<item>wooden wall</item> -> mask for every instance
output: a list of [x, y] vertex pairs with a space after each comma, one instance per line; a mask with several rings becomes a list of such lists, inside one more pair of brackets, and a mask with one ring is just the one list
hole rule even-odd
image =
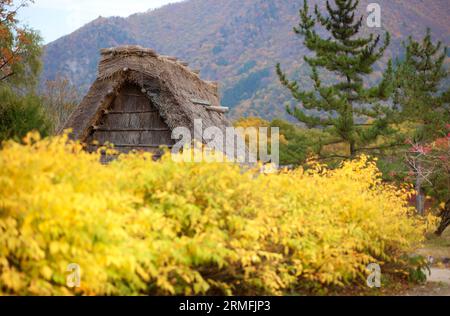
[[[158, 111], [153, 105], [150, 99], [141, 91], [139, 87], [129, 84], [124, 86], [96, 126], [89, 137], [88, 144], [92, 144], [93, 141], [97, 141], [100, 146], [106, 143], [114, 144], [117, 151], [126, 153], [133, 150], [152, 152], [156, 154], [160, 152], [159, 147], [164, 146], [170, 147], [175, 143], [171, 138], [171, 131], [167, 125], [160, 116]], [[95, 151], [98, 147], [93, 145], [88, 146], [88, 151]]]

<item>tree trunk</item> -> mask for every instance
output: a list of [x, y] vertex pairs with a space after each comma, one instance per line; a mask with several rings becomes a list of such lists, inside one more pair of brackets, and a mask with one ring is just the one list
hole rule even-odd
[[447, 227], [450, 226], [450, 200], [446, 203], [445, 208], [440, 215], [441, 217], [441, 222], [439, 227], [435, 234], [438, 236], [441, 236]]
[[356, 145], [354, 141], [350, 141], [350, 154], [351, 158], [354, 158], [356, 154]]
[[418, 213], [422, 216], [426, 215], [425, 214], [425, 196], [422, 187], [422, 179], [420, 175], [418, 175], [416, 179], [416, 183], [415, 187], [416, 193], [416, 209]]

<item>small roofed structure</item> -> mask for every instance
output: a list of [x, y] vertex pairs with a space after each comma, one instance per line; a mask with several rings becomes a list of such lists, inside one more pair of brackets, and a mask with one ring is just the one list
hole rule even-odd
[[[193, 139], [195, 135], [203, 135], [205, 130], [210, 127], [217, 127], [226, 135], [225, 129], [230, 125], [224, 114], [229, 110], [220, 104], [218, 87], [216, 83], [203, 81], [196, 72], [191, 71], [186, 64], [173, 57], [157, 55], [153, 50], [135, 46], [123, 46], [115, 48], [102, 49], [97, 78], [79, 106], [71, 116], [62, 130], [72, 129], [70, 137], [87, 144], [87, 150], [92, 152], [107, 143], [113, 144], [117, 151], [125, 153], [134, 150], [151, 152], [156, 154], [160, 153], [161, 146], [171, 148], [175, 143], [171, 136], [175, 128], [184, 127], [190, 130]], [[218, 139], [215, 148], [222, 148], [224, 153], [225, 144]], [[246, 154], [247, 150], [241, 147], [237, 149], [238, 155]], [[211, 141], [202, 137], [196, 141], [206, 144]], [[194, 122], [201, 119], [201, 131]]]

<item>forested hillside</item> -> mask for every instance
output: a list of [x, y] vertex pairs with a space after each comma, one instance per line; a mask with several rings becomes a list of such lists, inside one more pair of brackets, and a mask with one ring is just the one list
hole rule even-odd
[[[153, 48], [162, 54], [173, 55], [190, 62], [191, 67], [201, 69], [202, 78], [220, 81], [224, 105], [233, 107], [232, 116], [258, 116], [270, 119], [278, 116], [285, 117], [284, 103], [290, 100], [289, 94], [281, 87], [275, 73], [275, 65], [278, 61], [285, 65], [292, 65], [290, 73], [304, 74], [307, 70], [303, 65], [303, 55], [307, 52], [292, 30], [292, 26], [298, 24], [298, 11], [303, 2], [299, 0], [286, 0], [280, 1], [260, 0], [190, 0], [125, 18], [99, 18], [73, 33], [47, 45], [44, 57], [44, 69], [42, 80], [52, 79], [59, 74], [70, 79], [84, 92], [95, 78], [100, 48], [126, 44], [137, 44]], [[400, 44], [410, 33], [414, 36], [422, 36], [426, 27], [431, 27], [434, 35], [445, 43], [450, 43], [448, 18], [450, 11], [447, 0], [424, 1], [420, 0], [381, 0], [383, 27], [392, 33], [393, 41], [388, 54], [397, 56], [400, 51]], [[361, 10], [365, 9], [369, 1], [362, 0]], [[376, 72], [370, 80], [377, 80], [381, 72]], [[315, 0], [311, 3], [319, 2], [322, 7], [326, 1]], [[308, 78], [303, 76], [301, 80], [308, 84]]]

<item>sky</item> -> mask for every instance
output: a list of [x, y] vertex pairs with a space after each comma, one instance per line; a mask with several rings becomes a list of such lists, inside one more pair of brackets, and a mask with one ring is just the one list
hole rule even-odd
[[46, 44], [62, 36], [69, 34], [89, 22], [99, 17], [119, 16], [126, 17], [134, 13], [144, 12], [150, 9], [157, 8], [169, 3], [179, 2], [183, 0], [35, 0], [35, 4], [30, 4], [29, 7], [21, 9], [18, 16], [20, 21], [24, 24], [40, 32]]

